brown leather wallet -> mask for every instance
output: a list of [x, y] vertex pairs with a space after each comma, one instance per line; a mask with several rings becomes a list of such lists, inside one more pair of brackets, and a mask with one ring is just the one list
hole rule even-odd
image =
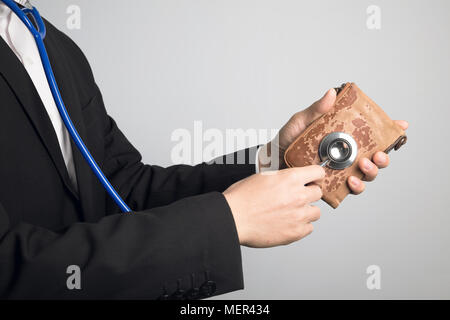
[[322, 199], [335, 209], [350, 192], [347, 182], [348, 177], [352, 175], [362, 179], [364, 175], [358, 166], [358, 160], [362, 157], [372, 158], [377, 151], [389, 152], [393, 149], [397, 150], [406, 142], [407, 138], [404, 131], [392, 120], [386, 114], [379, 106], [368, 97], [353, 83], [347, 83], [336, 89], [337, 93], [336, 103], [333, 109], [315, 120], [289, 147], [283, 156], [288, 167], [300, 167], [322, 163], [319, 153], [319, 146], [323, 138], [333, 132], [342, 132], [351, 136], [356, 141], [358, 153], [355, 160], [351, 166], [341, 170], [336, 170], [325, 166], [326, 176], [322, 185], [323, 195]]

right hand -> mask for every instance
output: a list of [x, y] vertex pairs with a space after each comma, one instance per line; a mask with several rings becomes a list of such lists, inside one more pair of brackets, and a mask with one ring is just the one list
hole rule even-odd
[[239, 238], [240, 244], [251, 247], [270, 247], [288, 244], [301, 239], [314, 231], [311, 222], [320, 219], [320, 209], [310, 204], [320, 199], [322, 195], [320, 184], [325, 175], [324, 169], [317, 165], [304, 167], [283, 169], [278, 171], [270, 171], [253, 175], [232, 185], [223, 193], [231, 209], [235, 222]]

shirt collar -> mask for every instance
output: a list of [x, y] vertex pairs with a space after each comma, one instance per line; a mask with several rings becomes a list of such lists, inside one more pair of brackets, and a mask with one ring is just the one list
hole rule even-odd
[[[7, 15], [10, 10], [1, 0], [0, 3], [0, 17]], [[29, 4], [29, 0], [15, 0], [13, 1], [22, 6], [25, 6], [28, 1]]]
[[0, 2], [0, 19], [7, 17], [11, 10], [2, 2]]

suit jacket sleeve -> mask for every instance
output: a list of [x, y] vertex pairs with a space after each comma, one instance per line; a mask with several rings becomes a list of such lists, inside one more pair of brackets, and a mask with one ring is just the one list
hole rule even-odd
[[[212, 192], [206, 194], [185, 198], [168, 205], [141, 212], [109, 215], [96, 223], [76, 223], [58, 233], [25, 223], [10, 225], [7, 213], [0, 205], [0, 294], [1, 298], [20, 299], [120, 299], [139, 298], [155, 299], [164, 294], [176, 296], [177, 290], [189, 291], [193, 288], [210, 285], [210, 289], [202, 290], [202, 294], [193, 297], [200, 298], [213, 294], [219, 294], [243, 288], [243, 282], [240, 249], [232, 215], [222, 193]], [[80, 281], [81, 289], [69, 289], [68, 284], [72, 283], [74, 274], [68, 273], [70, 265], [80, 267]]]

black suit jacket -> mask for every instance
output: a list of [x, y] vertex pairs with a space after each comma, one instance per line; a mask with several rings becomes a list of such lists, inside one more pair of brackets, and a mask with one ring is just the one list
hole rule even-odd
[[[0, 296], [4, 298], [156, 298], [203, 286], [203, 297], [210, 293], [219, 294], [243, 288], [243, 282], [240, 247], [231, 211], [221, 192], [231, 184], [254, 173], [254, 165], [248, 163], [231, 165], [203, 164], [195, 166], [177, 165], [166, 168], [142, 164], [139, 152], [129, 142], [106, 111], [99, 91], [86, 58], [74, 42], [47, 22], [46, 46], [58, 84], [72, 120], [86, 144], [106, 175], [134, 212], [130, 214], [121, 214], [90, 170], [76, 147], [72, 145], [79, 191], [72, 187], [50, 119], [27, 72], [0, 36]], [[81, 267], [81, 290], [68, 290], [66, 282], [71, 274], [65, 273], [71, 264]], [[254, 149], [245, 150], [247, 160], [254, 156]]]

